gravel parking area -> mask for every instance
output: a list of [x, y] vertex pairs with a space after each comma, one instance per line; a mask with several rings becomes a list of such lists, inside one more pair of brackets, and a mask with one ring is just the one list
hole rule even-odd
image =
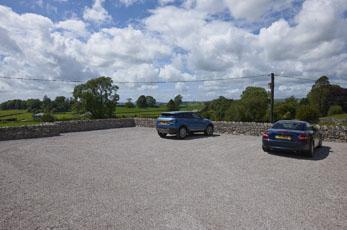
[[347, 143], [324, 142], [322, 148], [316, 150], [316, 157], [312, 159], [289, 153], [266, 153], [261, 150], [261, 137], [217, 134], [213, 136], [195, 135], [184, 140], [176, 140], [173, 136], [163, 139], [159, 137], [154, 129], [137, 127], [75, 133], [68, 133], [55, 137], [0, 142], [0, 229], [181, 229], [193, 230], [198, 229], [347, 229]]

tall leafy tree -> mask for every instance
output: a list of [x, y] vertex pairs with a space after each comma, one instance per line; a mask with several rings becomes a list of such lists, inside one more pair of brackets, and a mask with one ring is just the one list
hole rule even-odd
[[335, 85], [332, 85], [329, 90], [329, 92], [327, 98], [327, 107], [329, 108], [332, 106], [338, 105], [341, 106], [344, 111], [347, 112], [347, 88], [343, 88], [339, 86]]
[[175, 102], [171, 99], [168, 103], [167, 106], [168, 110], [171, 111], [176, 111], [177, 109]]
[[132, 103], [132, 98], [127, 98], [127, 101], [124, 105], [125, 107], [130, 108], [134, 108], [135, 106], [133, 102]]
[[233, 100], [232, 99], [228, 99], [222, 96], [219, 97], [219, 98], [212, 101], [211, 102], [209, 105], [209, 110], [213, 111], [215, 112], [210, 114], [210, 118], [213, 120], [220, 121], [224, 119], [225, 113], [228, 108], [231, 104]]
[[136, 102], [137, 106], [140, 108], [144, 108], [148, 107], [145, 95], [141, 95]]
[[177, 108], [179, 108], [182, 103], [182, 98], [184, 98], [180, 95], [176, 95], [174, 99], [174, 102]]
[[316, 81], [311, 90], [307, 96], [308, 99], [311, 105], [315, 106], [318, 110], [318, 111], [321, 117], [322, 116], [326, 115], [328, 111], [327, 98], [327, 97], [329, 93], [330, 83], [328, 77], [324, 76], [323, 76], [316, 80]]
[[319, 115], [319, 111], [318, 110], [315, 106], [311, 105], [301, 105], [298, 109], [296, 116], [296, 119], [310, 122], [314, 122], [318, 119]]
[[46, 112], [51, 112], [53, 108], [53, 105], [51, 99], [46, 95], [45, 95], [42, 102], [43, 102], [42, 107], [44, 111], [44, 112], [48, 113]]
[[36, 112], [40, 110], [41, 108], [42, 102], [38, 99], [28, 99], [26, 102], [26, 103], [28, 110], [28, 111], [32, 112]]
[[111, 78], [102, 76], [98, 78], [92, 79], [85, 83], [75, 86], [73, 94], [75, 101], [80, 106], [75, 106], [83, 111], [90, 112], [93, 119], [99, 119], [115, 117], [114, 116], [115, 109], [120, 96], [117, 94], [118, 86], [114, 85]]
[[244, 121], [257, 121], [255, 122], [263, 121], [268, 107], [270, 102], [270, 100], [268, 94], [264, 88], [258, 87], [254, 87], [250, 86], [252, 87], [248, 87], [242, 92], [241, 97], [241, 103], [244, 107], [246, 110], [244, 116]]
[[155, 97], [154, 99], [152, 96], [146, 96], [146, 100], [147, 106], [152, 107], [154, 107], [156, 103]]

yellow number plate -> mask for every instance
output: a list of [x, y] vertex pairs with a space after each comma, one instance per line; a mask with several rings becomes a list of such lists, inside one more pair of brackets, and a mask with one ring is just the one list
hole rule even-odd
[[284, 136], [278, 135], [277, 134], [276, 139], [292, 140], [291, 139], [291, 137], [289, 136]]
[[167, 122], [165, 121], [161, 121], [161, 124], [167, 124]]

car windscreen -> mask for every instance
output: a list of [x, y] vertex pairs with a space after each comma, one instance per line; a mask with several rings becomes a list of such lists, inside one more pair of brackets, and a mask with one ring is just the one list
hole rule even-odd
[[160, 117], [169, 118], [175, 118], [176, 116], [176, 114], [164, 113], [162, 113]]
[[306, 126], [305, 125], [304, 123], [292, 122], [278, 122], [273, 125], [272, 129], [284, 129], [295, 130], [304, 131]]

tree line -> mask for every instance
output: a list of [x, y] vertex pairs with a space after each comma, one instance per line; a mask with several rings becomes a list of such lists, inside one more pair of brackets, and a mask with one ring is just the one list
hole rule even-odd
[[40, 112], [54, 113], [61, 112], [66, 112], [70, 111], [74, 103], [74, 99], [72, 98], [67, 98], [63, 96], [59, 96], [52, 100], [45, 95], [42, 101], [39, 99], [32, 99], [24, 100], [16, 99], [7, 101], [0, 104], [0, 109], [3, 110], [26, 110], [29, 112], [35, 112], [33, 113]]
[[[120, 96], [117, 94], [118, 86], [114, 85], [111, 78], [102, 76], [88, 81], [75, 87], [73, 91], [73, 98], [67, 98], [63, 96], [59, 96], [52, 100], [46, 96], [41, 100], [37, 99], [19, 100], [10, 100], [1, 104], [0, 109], [5, 110], [15, 110], [25, 109], [31, 112], [37, 112], [42, 111], [46, 113], [68, 112], [72, 110], [78, 113], [88, 113], [92, 119], [99, 119], [115, 117], [115, 110]], [[322, 76], [315, 82], [307, 96], [302, 99], [298, 99], [293, 96], [287, 98], [280, 102], [276, 102], [274, 108], [274, 120], [292, 119], [296, 119], [308, 121], [314, 121], [320, 117], [347, 112], [347, 89], [343, 88], [338, 85], [331, 85], [327, 76]], [[201, 116], [217, 121], [267, 122], [270, 120], [270, 95], [263, 87], [247, 87], [242, 93], [239, 100], [228, 99], [222, 96], [209, 102], [206, 102], [204, 107], [200, 112]], [[156, 99], [151, 96], [140, 95], [135, 104], [140, 108], [157, 107]], [[182, 96], [178, 94], [175, 98], [170, 100], [167, 105], [167, 110], [172, 111], [179, 110], [182, 103]], [[124, 106], [130, 108], [136, 107], [131, 98], [128, 98]]]
[[[327, 76], [323, 76], [317, 79], [312, 88], [305, 98], [298, 99], [293, 96], [287, 98], [280, 102], [276, 102], [274, 106], [274, 117], [275, 121], [280, 120], [290, 120], [295, 119], [314, 122], [320, 117], [329, 116], [342, 113], [347, 112], [347, 89], [343, 88], [338, 85], [331, 85]], [[221, 121], [264, 122], [268, 122], [270, 119], [270, 95], [264, 88], [258, 87], [247, 87], [242, 93], [239, 100], [230, 99], [220, 96], [219, 98], [206, 103], [204, 108], [201, 111], [201, 115], [212, 120]]]

